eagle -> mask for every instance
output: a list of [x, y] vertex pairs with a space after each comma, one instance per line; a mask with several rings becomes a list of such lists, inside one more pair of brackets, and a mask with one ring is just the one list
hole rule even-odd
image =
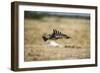
[[51, 40], [55, 40], [59, 39], [64, 38], [68, 39], [71, 38], [71, 37], [55, 29], [52, 30], [54, 31], [50, 34], [43, 34], [42, 37], [44, 41]]

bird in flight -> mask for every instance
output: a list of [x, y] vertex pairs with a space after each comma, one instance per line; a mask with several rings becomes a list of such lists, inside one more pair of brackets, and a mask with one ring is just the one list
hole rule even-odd
[[52, 30], [54, 31], [50, 34], [44, 34], [42, 37], [44, 41], [51, 40], [55, 40], [63, 38], [70, 39], [68, 38], [72, 38], [67, 35], [62, 33], [63, 32], [58, 31], [55, 29]]

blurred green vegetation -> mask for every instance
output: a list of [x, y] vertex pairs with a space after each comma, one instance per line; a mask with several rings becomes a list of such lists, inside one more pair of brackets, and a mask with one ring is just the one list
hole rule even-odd
[[[55, 16], [59, 18], [66, 18], [66, 17], [69, 17], [69, 18], [79, 18], [80, 19], [80, 18], [90, 19], [90, 16], [85, 16], [84, 14], [82, 17], [81, 14], [80, 15], [78, 13], [74, 13], [74, 15], [73, 14], [71, 15], [71, 13], [66, 13], [66, 14], [64, 13], [64, 14], [63, 13], [61, 14], [62, 13], [58, 14], [54, 12], [39, 12], [39, 11], [26, 11], [24, 12], [24, 18], [28, 18], [28, 19], [39, 19], [39, 20], [42, 20], [44, 17], [52, 17], [53, 16], [53, 17]], [[65, 14], [65, 15], [64, 14]], [[76, 15], [75, 15], [76, 14]]]
[[40, 14], [36, 12], [25, 11], [24, 17], [26, 18], [30, 18], [31, 20], [31, 18], [36, 19], [42, 19], [44, 16], [44, 14]]

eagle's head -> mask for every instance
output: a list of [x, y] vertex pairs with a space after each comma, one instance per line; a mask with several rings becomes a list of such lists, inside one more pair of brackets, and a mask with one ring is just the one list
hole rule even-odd
[[44, 41], [47, 41], [49, 38], [49, 34], [48, 36], [45, 32], [45, 35], [44, 33], [42, 37]]

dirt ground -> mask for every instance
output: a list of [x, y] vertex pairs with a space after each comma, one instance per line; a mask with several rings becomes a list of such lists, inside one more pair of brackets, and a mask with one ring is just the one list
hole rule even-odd
[[[25, 40], [24, 47], [25, 47], [24, 54], [25, 57], [24, 58], [25, 61], [34, 61], [51, 60], [57, 60], [74, 59], [83, 59], [90, 58], [90, 24], [89, 19], [81, 18], [77, 18], [73, 17], [69, 18], [70, 17], [59, 18], [55, 16], [53, 18], [53, 16], [51, 17], [44, 17], [44, 18], [40, 20], [32, 19], [25, 19], [24, 30], [24, 42]], [[56, 29], [70, 36], [72, 38], [68, 39], [60, 39], [55, 41], [59, 43], [60, 43], [64, 45], [66, 46], [64, 47], [59, 47], [47, 46], [43, 39], [42, 40], [42, 35], [45, 33], [52, 33], [53, 28], [54, 29]]]

